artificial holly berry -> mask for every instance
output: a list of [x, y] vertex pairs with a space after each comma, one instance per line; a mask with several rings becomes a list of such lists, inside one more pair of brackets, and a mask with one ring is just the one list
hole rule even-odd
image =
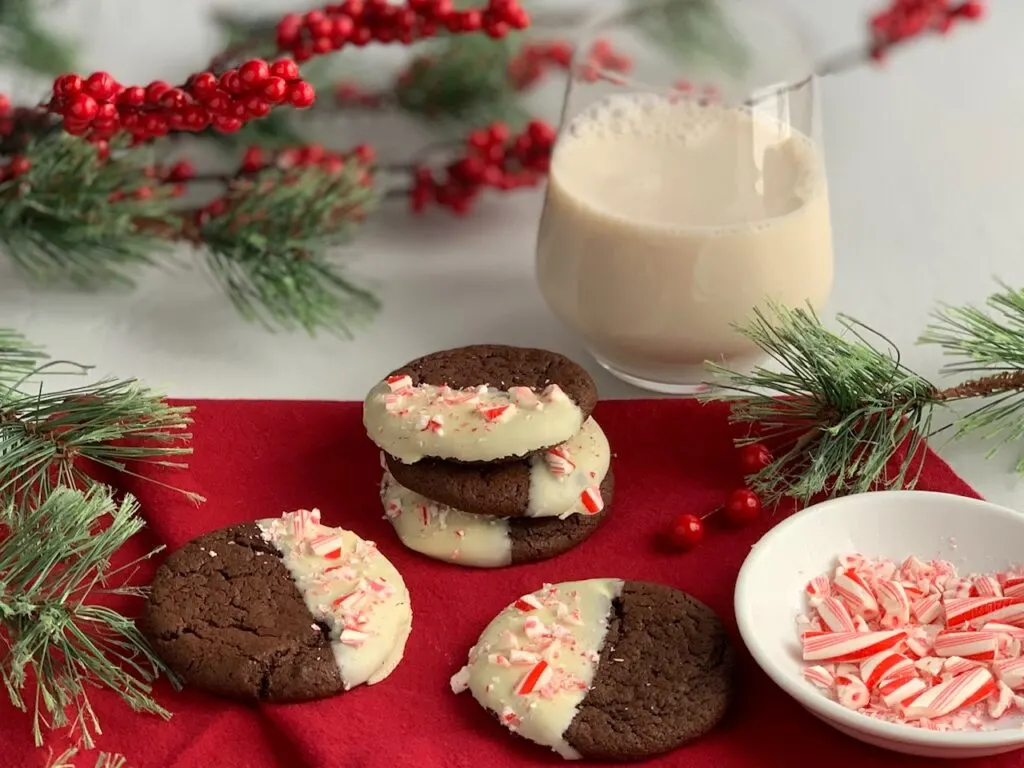
[[691, 514], [679, 514], [672, 522], [668, 530], [668, 540], [674, 547], [685, 551], [690, 550], [697, 546], [704, 538], [705, 527], [701, 518]]
[[761, 503], [759, 498], [753, 491], [746, 489], [737, 489], [731, 493], [722, 509], [724, 515], [729, 523], [735, 526], [743, 526], [755, 520], [761, 514]]
[[742, 446], [738, 451], [740, 468], [744, 477], [748, 477], [756, 474], [772, 463], [773, 459], [771, 454], [765, 446], [759, 443], [753, 443]]

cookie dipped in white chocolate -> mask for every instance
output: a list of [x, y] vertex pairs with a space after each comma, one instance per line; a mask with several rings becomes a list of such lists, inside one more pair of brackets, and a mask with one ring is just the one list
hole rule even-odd
[[486, 628], [469, 654], [469, 663], [452, 678], [451, 685], [456, 693], [468, 689], [479, 703], [496, 714], [506, 727], [523, 737], [550, 748], [566, 759], [579, 759], [581, 755], [564, 737], [593, 681], [607, 633], [613, 602], [621, 593], [624, 581], [616, 579], [593, 579], [545, 586], [540, 590], [522, 597], [502, 611]]
[[283, 563], [291, 575], [311, 614], [329, 627], [331, 649], [345, 689], [378, 682], [388, 676], [401, 660], [411, 628], [412, 616], [409, 594], [400, 573], [377, 549], [374, 543], [362, 539], [350, 531], [321, 525], [319, 510], [300, 510], [275, 518], [256, 521], [262, 537], [280, 551]]
[[467, 513], [432, 501], [400, 485], [385, 471], [381, 486], [381, 497], [387, 518], [391, 522], [403, 544], [410, 549], [432, 558], [467, 566], [487, 568], [503, 567], [512, 564], [512, 545], [508, 519]]
[[583, 422], [583, 411], [556, 385], [552, 384], [539, 393], [527, 387], [514, 387], [507, 391], [483, 385], [472, 389], [454, 390], [449, 387], [426, 384], [413, 385], [409, 376], [393, 376], [372, 388], [364, 403], [364, 425], [369, 436], [377, 446], [402, 462], [412, 464], [427, 456], [471, 462], [484, 462], [523, 456], [539, 449], [564, 443], [579, 431]]
[[565, 443], [530, 457], [530, 484], [527, 516], [534, 517], [558, 516], [563, 518], [573, 514], [592, 514], [597, 511], [593, 492], [587, 493], [588, 489], [598, 490], [608, 472], [611, 456], [610, 446], [603, 431], [594, 419], [590, 418], [583, 425], [580, 431]]

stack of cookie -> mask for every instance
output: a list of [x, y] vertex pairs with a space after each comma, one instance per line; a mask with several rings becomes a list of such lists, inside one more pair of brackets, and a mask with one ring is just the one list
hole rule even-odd
[[558, 556], [589, 537], [607, 516], [614, 491], [608, 440], [591, 414], [597, 400], [596, 384], [584, 369], [561, 355], [542, 350], [492, 345], [478, 345], [439, 352], [417, 359], [393, 372], [371, 390], [364, 403], [364, 424], [371, 439], [383, 452], [384, 474], [380, 491], [386, 514], [404, 545], [429, 557], [474, 567], [500, 567]]

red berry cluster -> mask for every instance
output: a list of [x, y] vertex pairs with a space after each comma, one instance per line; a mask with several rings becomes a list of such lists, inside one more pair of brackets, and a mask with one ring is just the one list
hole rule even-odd
[[508, 126], [497, 122], [486, 128], [472, 132], [466, 142], [464, 156], [448, 164], [439, 180], [432, 170], [422, 166], [415, 170], [414, 186], [411, 192], [411, 207], [414, 212], [421, 212], [432, 202], [461, 215], [467, 213], [480, 193], [488, 187], [504, 191], [537, 185], [548, 170], [551, 152], [555, 139], [555, 130], [542, 121], [532, 121], [519, 135], [512, 135]]
[[[731, 492], [724, 505], [702, 516], [685, 513], [679, 515], [672, 520], [667, 531], [667, 537], [672, 546], [681, 550], [691, 550], [703, 540], [705, 533], [704, 519], [721, 512], [731, 526], [738, 527], [748, 524], [760, 515], [762, 508], [759, 497], [752, 491], [746, 488], [740, 488]], [[738, 451], [739, 464], [744, 476], [748, 477], [762, 470], [772, 462], [773, 458], [765, 446], [756, 443], [744, 446]]]
[[[291, 175], [285, 177], [281, 183], [287, 184], [297, 182], [303, 170], [316, 167], [333, 174], [338, 174], [347, 169], [358, 168], [358, 183], [366, 188], [373, 185], [372, 168], [376, 161], [376, 151], [369, 145], [359, 145], [344, 153], [330, 151], [318, 144], [287, 148], [269, 156], [260, 146], [251, 146], [246, 149], [237, 173], [229, 182], [229, 190], [237, 189], [252, 182], [245, 178], [271, 167], [284, 171], [296, 171]], [[212, 218], [230, 213], [230, 197], [221, 197], [213, 201], [197, 213], [197, 223], [202, 225]]]
[[507, 71], [509, 79], [516, 90], [525, 90], [539, 81], [552, 69], [567, 70], [571, 62], [573, 51], [571, 44], [564, 41], [551, 41], [553, 42], [528, 43], [523, 46], [518, 54], [510, 60]]
[[609, 80], [617, 83], [620, 80], [609, 73], [616, 73], [625, 74], [632, 70], [633, 63], [629, 58], [615, 51], [610, 42], [606, 40], [595, 41], [577, 70], [577, 76], [585, 82], [596, 82], [600, 80]]
[[48, 109], [63, 116], [66, 132], [96, 141], [106, 140], [123, 130], [130, 133], [137, 142], [163, 136], [172, 131], [201, 131], [211, 126], [221, 132], [236, 132], [248, 121], [266, 116], [275, 105], [287, 103], [296, 108], [307, 108], [316, 100], [313, 87], [302, 79], [295, 62], [284, 59], [269, 64], [261, 59], [253, 59], [218, 76], [208, 71], [191, 76], [185, 85], [175, 87], [163, 81], [154, 81], [145, 87], [120, 85], [108, 72], [96, 72], [85, 78], [70, 73], [56, 79]]
[[871, 51], [872, 59], [881, 60], [892, 46], [904, 42], [929, 31], [937, 31], [944, 34], [949, 32], [958, 20], [978, 20], [984, 15], [985, 6], [982, 0], [895, 0], [889, 8], [871, 17], [872, 46]]
[[493, 38], [502, 38], [512, 29], [525, 29], [529, 24], [529, 16], [516, 0], [489, 0], [484, 9], [455, 10], [451, 0], [409, 0], [403, 5], [394, 5], [385, 0], [348, 0], [303, 14], [289, 14], [279, 22], [276, 32], [277, 45], [280, 51], [288, 53], [300, 62], [318, 55], [336, 51], [348, 44], [364, 46], [372, 42], [386, 43], [397, 42], [407, 45], [417, 40], [431, 37], [442, 31], [461, 33], [483, 31]]
[[109, 197], [110, 202], [119, 202], [125, 200], [149, 200], [155, 198], [165, 199], [182, 196], [186, 190], [186, 183], [195, 177], [196, 171], [192, 163], [184, 159], [168, 167], [159, 165], [146, 166], [143, 170], [143, 177], [151, 181], [128, 191], [114, 191]]

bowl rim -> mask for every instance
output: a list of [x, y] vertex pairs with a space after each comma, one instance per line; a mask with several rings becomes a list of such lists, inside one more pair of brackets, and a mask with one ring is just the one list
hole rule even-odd
[[1024, 742], [1024, 729], [1008, 729], [992, 731], [928, 731], [907, 725], [878, 720], [848, 709], [821, 694], [803, 681], [782, 672], [763, 651], [745, 606], [750, 604], [749, 594], [754, 582], [751, 575], [771, 540], [809, 515], [854, 503], [864, 503], [867, 497], [885, 497], [890, 503], [914, 497], [944, 497], [944, 501], [978, 509], [982, 508], [1001, 516], [1011, 516], [1024, 527], [1024, 514], [1017, 511], [976, 498], [934, 491], [895, 490], [868, 492], [824, 501], [801, 510], [771, 529], [751, 548], [739, 571], [734, 592], [734, 611], [741, 639], [756, 663], [778, 687], [807, 709], [854, 731], [863, 731], [895, 741], [933, 747], [949, 746], [982, 747], [1006, 746]]

